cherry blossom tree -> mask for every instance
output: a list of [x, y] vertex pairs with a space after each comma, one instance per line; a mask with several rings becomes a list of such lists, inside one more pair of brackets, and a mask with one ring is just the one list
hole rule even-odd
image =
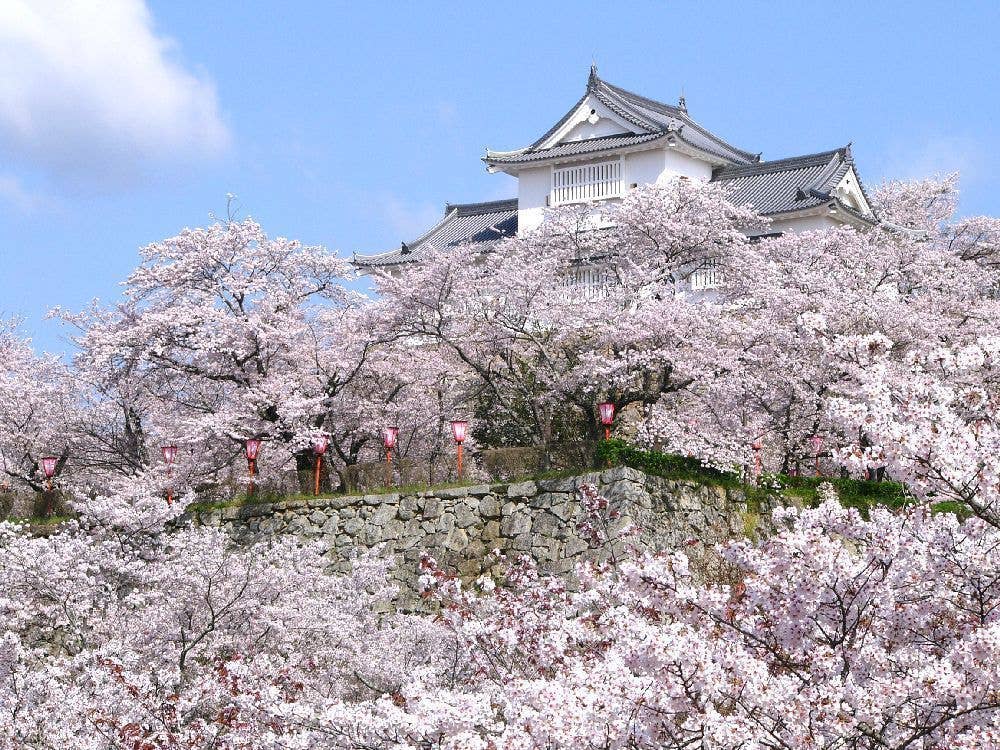
[[[248, 546], [234, 546], [219, 529], [172, 528], [180, 511], [132, 480], [121, 480], [110, 494], [79, 503], [80, 519], [50, 537], [33, 537], [14, 525], [0, 522], [0, 747], [85, 747], [242, 748], [309, 747], [324, 735], [309, 729], [319, 715], [332, 716], [343, 706], [390, 699], [401, 683], [423, 674], [437, 675], [455, 662], [447, 654], [450, 641], [435, 622], [406, 615], [380, 617], [376, 607], [391, 598], [385, 562], [372, 555], [358, 558], [346, 575], [330, 576], [321, 550], [286, 539], [264, 539]], [[345, 718], [342, 729], [347, 739], [360, 730]]]
[[72, 430], [79, 416], [79, 392], [71, 372], [58, 357], [51, 355], [36, 356], [29, 340], [22, 336], [15, 322], [0, 323], [0, 469], [9, 483], [18, 488], [41, 492], [45, 490], [46, 484], [41, 462], [42, 456], [57, 456], [56, 473], [61, 474], [71, 454]]
[[365, 299], [344, 286], [349, 270], [345, 261], [319, 247], [306, 247], [295, 241], [268, 237], [256, 222], [231, 220], [192, 230], [142, 249], [142, 263], [125, 282], [125, 300], [113, 309], [97, 308], [79, 315], [60, 314], [80, 331], [75, 340], [81, 350], [76, 364], [87, 383], [93, 383], [105, 404], [115, 404], [119, 424], [143, 441], [132, 450], [139, 464], [149, 461], [163, 442], [181, 444], [198, 455], [203, 477], [239, 462], [244, 438], [261, 437], [269, 442], [261, 455], [261, 469], [276, 471], [294, 459], [299, 469], [311, 466], [310, 444], [317, 432], [329, 433], [341, 458], [355, 457], [362, 435], [331, 424], [329, 417], [365, 400], [349, 388], [359, 378], [375, 345], [361, 310]]
[[[329, 575], [319, 550], [276, 538], [234, 547], [216, 529], [176, 527], [178, 509], [123, 479], [110, 494], [80, 505], [81, 519], [53, 536], [31, 537], [9, 523], [0, 528], [0, 747], [332, 748], [747, 748], [987, 748], [1000, 739], [1000, 563], [998, 531], [978, 519], [967, 521], [917, 508], [898, 514], [878, 509], [866, 520], [829, 498], [816, 510], [776, 512], [777, 533], [763, 543], [733, 542], [719, 550], [731, 569], [724, 582], [699, 579], [684, 552], [626, 555], [578, 568], [578, 586], [540, 575], [528, 559], [510, 559], [499, 582], [484, 577], [469, 587], [424, 561], [427, 595], [444, 605], [438, 617], [378, 613], [388, 597], [384, 561], [362, 556], [347, 574]], [[591, 491], [584, 499], [599, 545], [613, 534], [615, 508]]]
[[468, 650], [496, 713], [471, 715], [448, 746], [514, 748], [869, 748], [988, 747], [1000, 740], [1000, 680], [997, 629], [1000, 625], [1000, 538], [989, 526], [916, 510], [899, 516], [880, 509], [868, 520], [830, 500], [814, 511], [781, 510], [775, 519], [785, 528], [761, 546], [734, 542], [722, 552], [738, 572], [738, 582], [726, 585], [698, 582], [683, 553], [633, 557], [614, 568], [582, 568], [580, 591], [569, 591], [563, 581], [539, 577], [528, 560], [521, 560], [513, 567], [513, 588], [496, 588], [487, 596], [469, 593], [432, 567], [427, 579], [449, 604], [445, 617]]
[[831, 416], [868, 437], [867, 445], [853, 444], [842, 449], [842, 461], [855, 467], [886, 465], [892, 474], [906, 483], [918, 496], [930, 502], [955, 501], [994, 526], [1000, 527], [1000, 466], [998, 462], [1000, 403], [1000, 340], [993, 336], [963, 347], [938, 347], [902, 363], [880, 356], [862, 375], [864, 387], [861, 399], [837, 399], [830, 404]]
[[429, 249], [421, 260], [395, 277], [386, 275], [377, 280], [385, 325], [396, 335], [436, 350], [443, 361], [467, 377], [468, 400], [486, 404], [494, 421], [504, 420], [511, 439], [540, 445], [582, 434], [596, 436], [595, 401], [610, 397], [621, 410], [631, 404], [652, 405], [664, 394], [686, 387], [712, 356], [702, 344], [717, 324], [717, 309], [711, 305], [692, 305], [684, 297], [690, 275], [747, 241], [741, 229], [761, 223], [752, 211], [732, 206], [714, 186], [679, 181], [630, 192], [617, 207], [554, 210], [537, 230], [499, 243], [486, 253], [474, 246]]
[[726, 467], [751, 462], [751, 445], [759, 445], [768, 468], [790, 472], [801, 470], [818, 449], [832, 460], [837, 448], [868, 440], [863, 433], [827, 415], [831, 398], [860, 399], [862, 377], [875, 352], [901, 362], [916, 353], [941, 344], [963, 345], [989, 333], [997, 314], [995, 266], [991, 248], [996, 247], [994, 221], [984, 218], [953, 220], [955, 182], [949, 180], [890, 184], [877, 193], [877, 205], [886, 218], [880, 226], [864, 232], [847, 229], [791, 234], [736, 246], [721, 260], [725, 281], [716, 298], [723, 309], [713, 346], [718, 362], [683, 391], [668, 395], [654, 408], [639, 437]]

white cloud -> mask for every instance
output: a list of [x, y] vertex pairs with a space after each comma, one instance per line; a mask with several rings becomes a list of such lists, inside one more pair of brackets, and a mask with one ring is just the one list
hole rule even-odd
[[0, 0], [0, 151], [7, 161], [38, 170], [68, 186], [122, 183], [154, 168], [218, 155], [228, 147], [230, 135], [220, 116], [213, 83], [184, 69], [172, 56], [172, 42], [154, 33], [152, 16], [142, 0]]
[[17, 176], [6, 174], [0, 174], [0, 200], [12, 206], [22, 213], [30, 213], [40, 206], [42, 199], [40, 195], [26, 188]]

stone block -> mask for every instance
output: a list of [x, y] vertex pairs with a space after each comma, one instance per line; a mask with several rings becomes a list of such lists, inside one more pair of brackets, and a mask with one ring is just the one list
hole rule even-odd
[[433, 497], [427, 497], [423, 503], [422, 516], [425, 520], [438, 518], [441, 514], [443, 509], [443, 505], [440, 499]]
[[382, 535], [385, 540], [390, 541], [399, 540], [403, 536], [405, 529], [404, 523], [396, 519], [388, 520], [382, 530]]
[[397, 515], [401, 520], [406, 521], [414, 517], [418, 510], [418, 502], [416, 496], [403, 496], [400, 500], [397, 506]]
[[560, 525], [560, 520], [555, 516], [548, 512], [537, 512], [534, 517], [530, 529], [534, 534], [547, 537], [552, 536]]
[[574, 493], [577, 488], [577, 477], [557, 478], [559, 479], [539, 480], [537, 484], [538, 491], [549, 492], [553, 492]]
[[476, 559], [467, 559], [459, 562], [457, 566], [457, 571], [460, 577], [464, 579], [472, 579], [478, 577], [482, 572], [482, 568], [481, 561]]
[[488, 549], [492, 549], [500, 539], [501, 533], [500, 523], [494, 519], [485, 524], [481, 538]]
[[529, 531], [515, 536], [512, 540], [511, 545], [511, 549], [520, 552], [526, 553], [531, 551], [533, 538]]
[[572, 558], [580, 555], [590, 549], [589, 543], [585, 540], [579, 537], [572, 537], [565, 542], [562, 553], [565, 558]]
[[362, 496], [344, 495], [342, 496], [334, 496], [328, 499], [329, 506], [335, 509], [340, 510], [345, 508], [358, 506], [362, 504], [363, 500]]
[[484, 543], [477, 539], [471, 539], [464, 548], [463, 552], [463, 556], [479, 560], [485, 558], [489, 551]]
[[397, 514], [397, 506], [387, 504], [379, 507], [371, 514], [371, 522], [376, 526], [385, 526], [390, 520], [395, 518]]
[[447, 535], [444, 541], [444, 546], [447, 551], [456, 553], [464, 551], [467, 547], [469, 543], [469, 538], [466, 531], [459, 528], [453, 528]]
[[442, 532], [446, 533], [451, 531], [456, 526], [454, 514], [445, 512], [437, 520], [434, 529], [437, 532]]
[[[646, 481], [646, 475], [640, 471], [629, 467], [618, 467], [602, 472], [597, 483], [602, 484], [609, 484], [620, 481], [625, 481], [634, 483], [644, 485]], [[583, 481], [583, 476], [580, 480]]]
[[526, 481], [508, 485], [506, 495], [509, 497], [532, 497], [538, 494], [538, 485], [532, 481]]
[[434, 496], [441, 499], [455, 499], [467, 496], [471, 488], [466, 486], [460, 486], [462, 487], [444, 488], [440, 489], [434, 492]]
[[219, 518], [220, 522], [226, 522], [238, 520], [241, 516], [242, 507], [230, 507], [228, 508], [224, 508], [219, 511]]
[[272, 533], [276, 531], [279, 525], [277, 520], [274, 516], [262, 518], [259, 523], [259, 528], [262, 533]]
[[499, 518], [501, 514], [501, 506], [496, 496], [491, 494], [480, 499], [478, 512], [483, 518], [488, 519]]
[[509, 515], [502, 518], [500, 526], [501, 533], [505, 536], [512, 537], [530, 532], [532, 528], [532, 518], [530, 513], [523, 509], [521, 509]]
[[467, 502], [472, 498], [468, 498], [459, 502], [455, 507], [455, 523], [462, 528], [468, 528], [482, 523], [482, 517], [476, 508]]

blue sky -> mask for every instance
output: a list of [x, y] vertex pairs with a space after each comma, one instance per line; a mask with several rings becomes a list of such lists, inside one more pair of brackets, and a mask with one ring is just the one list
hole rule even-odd
[[550, 126], [581, 95], [592, 59], [606, 80], [654, 98], [673, 102], [683, 87], [692, 117], [736, 145], [775, 158], [833, 148], [852, 140], [863, 180], [872, 185], [887, 177], [912, 177], [952, 170], [963, 172], [962, 214], [999, 214], [1000, 77], [995, 37], [1000, 28], [1000, 3], [521, 3], [481, 4], [288, 2], [205, 3], [182, 0], [105, 0], [101, 3], [6, 0], [0, 4], [0, 317], [22, 316], [39, 349], [66, 350], [60, 326], [42, 318], [55, 304], [77, 310], [95, 297], [112, 302], [137, 259], [136, 248], [224, 213], [227, 193], [236, 193], [241, 212], [260, 220], [268, 231], [347, 253], [385, 250], [420, 233], [441, 214], [444, 203], [513, 197], [513, 179], [486, 173], [480, 161], [485, 145], [499, 150], [525, 145]]

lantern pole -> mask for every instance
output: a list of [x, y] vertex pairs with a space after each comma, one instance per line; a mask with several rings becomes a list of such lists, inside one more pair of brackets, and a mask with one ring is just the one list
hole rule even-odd
[[314, 496], [318, 496], [320, 488], [320, 481], [322, 462], [322, 455], [317, 453], [316, 457], [314, 475]]
[[318, 496], [320, 492], [320, 485], [323, 456], [326, 452], [329, 444], [329, 438], [324, 435], [320, 435], [313, 441], [313, 451], [315, 456], [314, 473], [314, 496]]
[[167, 445], [160, 448], [167, 465], [168, 490], [167, 497], [168, 505], [172, 504], [172, 468], [178, 449], [176, 445]]
[[260, 438], [250, 438], [245, 441], [245, 453], [248, 464], [249, 475], [248, 490], [248, 498], [253, 496], [255, 487], [254, 482], [257, 456], [258, 457], [262, 441]]
[[387, 426], [384, 431], [384, 446], [386, 453], [386, 478], [385, 485], [387, 488], [392, 486], [392, 452], [397, 443], [399, 428], [395, 426]]
[[457, 464], [458, 480], [462, 480], [463, 470], [462, 466], [463, 456], [463, 443], [466, 437], [468, 422], [463, 420], [453, 420], [451, 424], [453, 436], [457, 446]]
[[598, 404], [598, 409], [600, 421], [604, 428], [604, 437], [605, 441], [610, 440], [610, 432], [613, 422], [615, 414], [615, 407], [614, 403], [605, 401]]
[[819, 460], [819, 456], [823, 443], [823, 438], [818, 435], [813, 435], [810, 440], [814, 453], [814, 462], [815, 476], [820, 478], [821, 474]]
[[56, 456], [46, 456], [41, 459], [43, 471], [47, 481], [47, 485], [45, 509], [45, 516], [49, 517], [52, 513], [53, 478], [58, 460]]
[[762, 470], [762, 463], [761, 452], [763, 445], [763, 436], [760, 436], [753, 441], [751, 445], [755, 456], [755, 479], [760, 477]]

